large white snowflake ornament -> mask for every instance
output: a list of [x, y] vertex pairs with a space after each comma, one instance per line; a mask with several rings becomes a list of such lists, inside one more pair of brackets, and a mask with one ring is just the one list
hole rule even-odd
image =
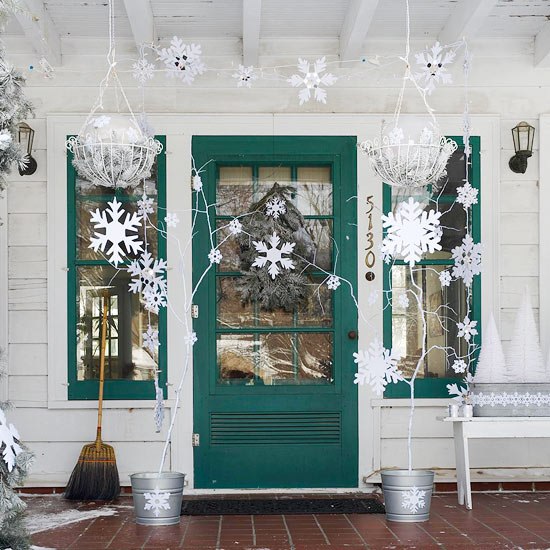
[[466, 316], [462, 322], [458, 322], [457, 325], [458, 331], [457, 336], [462, 337], [469, 342], [472, 336], [479, 334], [476, 328], [477, 321], [471, 320]]
[[181, 38], [173, 37], [169, 48], [163, 48], [159, 53], [159, 59], [166, 65], [168, 76], [179, 78], [188, 85], [192, 84], [196, 76], [202, 74], [207, 70], [201, 59], [201, 46], [194, 44], [185, 44]]
[[478, 202], [478, 189], [472, 187], [470, 183], [466, 182], [463, 186], [458, 187], [457, 190], [458, 195], [456, 199], [458, 203], [462, 204], [464, 209], [466, 210]]
[[[121, 203], [114, 197], [113, 201], [108, 202], [108, 208], [101, 210], [97, 209], [92, 213], [90, 221], [94, 226], [94, 234], [91, 239], [89, 247], [96, 252], [99, 250], [107, 256], [110, 263], [116, 266], [123, 262], [123, 257], [129, 253], [136, 254], [142, 250], [142, 242], [138, 237], [137, 233], [142, 221], [138, 213], [129, 213], [121, 207]], [[105, 233], [99, 233], [98, 230], [105, 230]]]
[[397, 352], [394, 350], [385, 349], [379, 340], [375, 339], [370, 345], [368, 350], [360, 350], [356, 353], [353, 353], [354, 358], [354, 362], [358, 364], [358, 371], [355, 375], [354, 383], [362, 385], [368, 382], [379, 397], [383, 394], [385, 387], [390, 383], [395, 383], [404, 379], [402, 373], [397, 367], [397, 363], [400, 358]]
[[437, 250], [441, 250], [441, 235], [439, 228], [441, 212], [433, 210], [426, 211], [421, 208], [420, 204], [411, 197], [407, 201], [400, 204], [396, 213], [390, 212], [382, 217], [383, 227], [387, 229], [387, 234], [383, 240], [381, 249], [382, 253], [392, 256], [403, 255], [404, 260], [412, 266], [421, 259], [422, 254], [428, 251], [432, 253]]
[[453, 277], [462, 278], [466, 286], [471, 286], [474, 276], [481, 273], [481, 255], [482, 247], [481, 243], [474, 243], [471, 235], [468, 232], [464, 237], [461, 245], [453, 248], [451, 252], [455, 263], [452, 270]]
[[18, 442], [20, 439], [19, 433], [13, 424], [8, 424], [4, 412], [0, 408], [0, 449], [3, 459], [7, 466], [8, 471], [11, 472], [15, 465], [16, 456], [23, 450]]
[[252, 82], [258, 79], [258, 76], [255, 72], [253, 66], [245, 66], [240, 64], [237, 71], [233, 73], [232, 77], [237, 80], [237, 87], [244, 87], [251, 88]]
[[285, 214], [286, 212], [286, 202], [278, 197], [274, 197], [266, 203], [266, 215], [275, 218], [273, 219], [278, 219], [280, 215]]
[[327, 93], [322, 87], [332, 86], [337, 81], [337, 77], [330, 73], [323, 74], [326, 70], [326, 58], [324, 57], [316, 60], [312, 69], [310, 63], [306, 60], [298, 59], [298, 69], [301, 74], [293, 74], [287, 81], [294, 87], [305, 86], [300, 91], [298, 95], [301, 105], [306, 102], [309, 102], [313, 93], [313, 98], [319, 102], [326, 103]]
[[144, 510], [153, 510], [156, 517], [158, 517], [162, 510], [170, 510], [170, 505], [169, 501], [170, 493], [168, 492], [160, 492], [157, 486], [154, 492], [150, 493], [144, 493], [145, 502], [144, 506]]
[[455, 51], [450, 49], [445, 49], [437, 42], [429, 49], [415, 55], [417, 64], [421, 72], [415, 73], [415, 77], [419, 82], [424, 84], [426, 92], [430, 95], [435, 89], [437, 84], [452, 84], [452, 77], [447, 68], [455, 59]]
[[146, 57], [142, 57], [142, 58], [132, 65], [132, 76], [140, 85], [144, 85], [146, 82], [154, 77], [154, 65], [147, 61]]
[[420, 509], [425, 508], [425, 499], [426, 491], [420, 490], [416, 487], [413, 486], [410, 490], [402, 491], [402, 507], [410, 512], [415, 513]]
[[273, 280], [281, 272], [281, 268], [292, 271], [295, 267], [294, 262], [289, 258], [283, 257], [284, 254], [292, 254], [296, 243], [284, 243], [278, 248], [281, 241], [279, 236], [274, 232], [269, 239], [267, 244], [262, 241], [252, 241], [257, 252], [265, 254], [265, 256], [257, 256], [253, 262], [252, 267], [263, 267], [269, 263], [268, 272]]
[[146, 333], [142, 333], [143, 341], [143, 347], [147, 348], [151, 353], [155, 353], [157, 349], [160, 345], [159, 338], [159, 334], [158, 330], [154, 330], [149, 324]]

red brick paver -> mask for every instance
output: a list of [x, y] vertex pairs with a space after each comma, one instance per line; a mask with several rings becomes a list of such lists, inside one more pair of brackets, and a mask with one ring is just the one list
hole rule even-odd
[[511, 548], [520, 549], [550, 549], [550, 493], [522, 493], [474, 494], [474, 510], [468, 511], [457, 505], [456, 494], [438, 494], [433, 497], [430, 521], [423, 523], [407, 524], [388, 522], [381, 514], [363, 515], [344, 514], [336, 515], [234, 516], [182, 517], [179, 525], [163, 527], [149, 527], [135, 524], [130, 497], [121, 497], [117, 502], [108, 504], [67, 502], [56, 496], [26, 498], [30, 517], [70, 510], [88, 511], [109, 508], [115, 511], [113, 515], [90, 519], [34, 533], [33, 540], [34, 545], [61, 550], [135, 550], [139, 549], [156, 550], [225, 550], [229, 549], [258, 550], [346, 550], [373, 549], [464, 550], [473, 548], [487, 550]]

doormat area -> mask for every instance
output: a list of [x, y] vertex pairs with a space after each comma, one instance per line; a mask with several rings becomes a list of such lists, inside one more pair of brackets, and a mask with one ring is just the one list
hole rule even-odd
[[287, 499], [221, 499], [195, 499], [183, 501], [181, 515], [273, 515], [296, 514], [381, 514], [385, 513], [384, 505], [376, 498], [326, 498], [304, 499], [297, 498]]

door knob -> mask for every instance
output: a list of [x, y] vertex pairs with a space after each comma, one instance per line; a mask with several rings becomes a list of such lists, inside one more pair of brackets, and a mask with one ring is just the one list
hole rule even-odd
[[357, 332], [353, 330], [348, 332], [348, 337], [350, 340], [354, 340], [357, 339]]

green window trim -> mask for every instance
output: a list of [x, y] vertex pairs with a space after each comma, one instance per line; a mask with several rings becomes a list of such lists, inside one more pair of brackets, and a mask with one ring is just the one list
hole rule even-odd
[[[68, 151], [67, 156], [67, 290], [68, 378], [68, 400], [97, 400], [99, 389], [98, 380], [77, 380], [77, 345], [76, 330], [78, 318], [76, 294], [77, 290], [77, 267], [86, 266], [109, 266], [108, 262], [101, 260], [77, 260], [77, 230], [76, 185], [77, 175], [72, 163], [73, 155]], [[152, 400], [156, 398], [153, 380], [105, 379], [104, 390], [104, 400]], [[167, 396], [166, 382], [167, 378], [167, 315], [166, 308], [161, 308], [158, 315], [158, 325], [160, 346], [158, 350], [159, 384], [163, 391], [165, 400]], [[159, 213], [166, 211], [166, 136], [155, 136], [163, 145], [163, 151], [157, 156], [157, 205]], [[166, 236], [158, 231], [158, 256], [167, 259]], [[105, 199], [112, 199], [113, 195], [107, 195]]]
[[[472, 207], [471, 220], [471, 231], [474, 242], [481, 242], [481, 195], [482, 197], [480, 162], [480, 136], [475, 136], [470, 138], [471, 153], [468, 174], [468, 179], [471, 185], [478, 190], [478, 203]], [[461, 378], [417, 378], [414, 385], [415, 397], [422, 398], [435, 398], [448, 397], [447, 384], [457, 382]], [[392, 310], [389, 292], [391, 285], [391, 266], [383, 262], [384, 315], [383, 320], [384, 348], [392, 348]], [[471, 296], [471, 319], [477, 321], [478, 334], [476, 338], [477, 342], [481, 342], [481, 275], [474, 277]], [[387, 385], [384, 394], [384, 398], [410, 398], [410, 387], [405, 381]], [[383, 183], [383, 212], [388, 213], [391, 208], [391, 187]], [[423, 260], [416, 265], [436, 265], [449, 264], [448, 260]], [[456, 136], [449, 136], [456, 142], [461, 149], [464, 145], [462, 137]], [[395, 264], [404, 265], [403, 261], [396, 261]]]

